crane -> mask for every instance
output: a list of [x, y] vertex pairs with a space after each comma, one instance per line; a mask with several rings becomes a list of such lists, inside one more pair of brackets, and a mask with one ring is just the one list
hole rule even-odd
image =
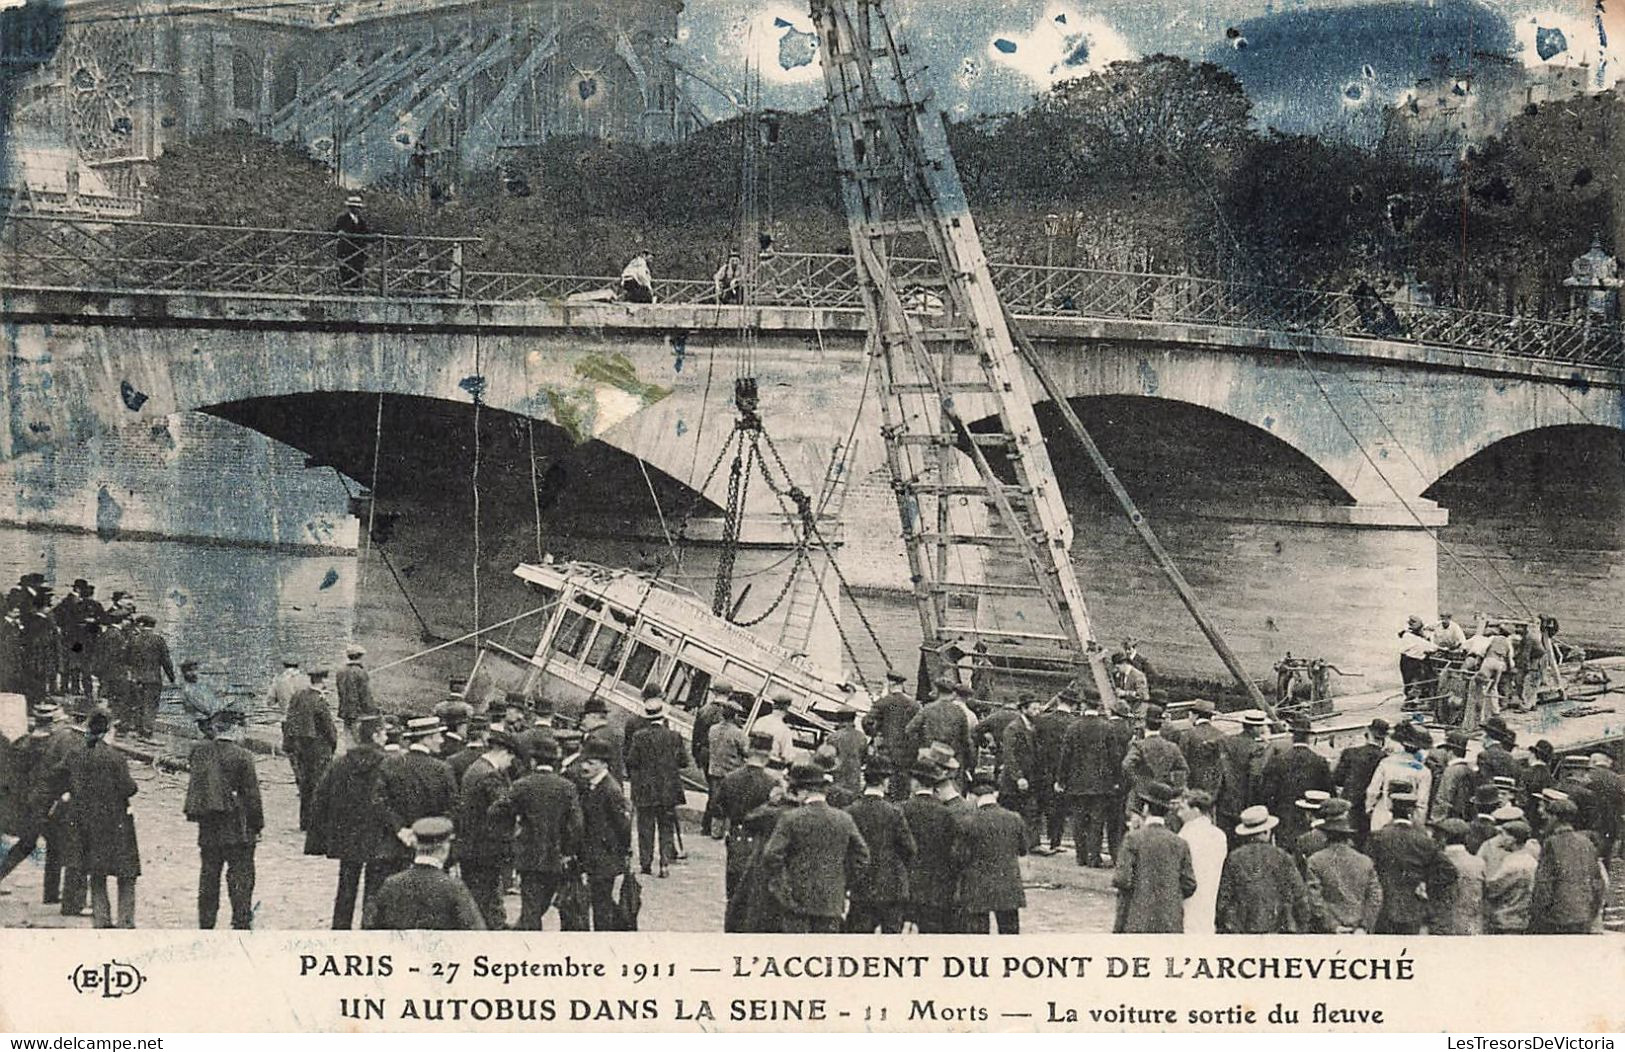
[[[907, 48], [893, 33], [881, 0], [811, 0], [810, 13], [818, 36], [836, 164], [868, 326], [867, 351], [880, 362], [882, 431], [925, 646], [930, 650], [971, 635], [1005, 653], [1057, 658], [1088, 669], [1103, 700], [1116, 696], [1070, 554], [1074, 531], [1036, 415], [1027, 376], [1031, 371], [1106, 482], [1222, 660], [1259, 708], [1271, 708], [1223, 639], [1001, 302], [951, 153], [942, 113], [906, 67]], [[1052, 623], [1035, 625], [1030, 617], [988, 628], [982, 615], [1002, 600], [1018, 602], [1041, 598]], [[1020, 581], [1000, 572], [1013, 555], [1030, 572]]]

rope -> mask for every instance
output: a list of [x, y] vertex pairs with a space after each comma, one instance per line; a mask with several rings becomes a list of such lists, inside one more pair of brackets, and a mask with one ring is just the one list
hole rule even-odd
[[377, 501], [379, 469], [384, 403], [385, 396], [380, 392], [378, 402], [375, 425], [375, 436], [370, 483], [370, 495], [366, 528], [366, 534], [363, 540], [362, 560], [358, 576], [358, 590], [364, 587], [368, 565], [370, 560], [371, 544], [374, 527]]
[[674, 564], [681, 570], [680, 555], [676, 549], [675, 543], [667, 525], [659, 498], [643, 458], [636, 458], [657, 513], [657, 517], [666, 540], [668, 549]]
[[1391, 493], [1422, 530], [1428, 534], [1454, 564], [1487, 594], [1508, 609], [1515, 608], [1469, 568], [1439, 536], [1437, 530], [1427, 525], [1387, 476], [1337, 406], [1313, 369], [1301, 348], [1294, 348], [1299, 362], [1342, 427], [1360, 451], [1363, 457]]
[[452, 646], [460, 644], [483, 634], [489, 633], [551, 609], [557, 605], [556, 601], [525, 612], [482, 629], [478, 628], [454, 639], [445, 641], [426, 649], [375, 667], [370, 670], [374, 673], [381, 672], [416, 660]]
[[[379, 544], [377, 551], [384, 564], [389, 571], [400, 593], [405, 600], [419, 624], [422, 635], [433, 638], [433, 633], [406, 588], [404, 582], [384, 547]], [[349, 497], [354, 500], [355, 494], [350, 488], [349, 481], [337, 468], [331, 468]]]

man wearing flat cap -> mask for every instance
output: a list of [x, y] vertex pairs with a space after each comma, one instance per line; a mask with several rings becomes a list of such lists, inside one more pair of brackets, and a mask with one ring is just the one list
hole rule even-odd
[[[1318, 821], [1317, 829], [1327, 839], [1327, 845], [1309, 856], [1306, 863], [1306, 882], [1314, 931], [1326, 934], [1366, 933], [1374, 931], [1382, 907], [1382, 887], [1373, 862], [1351, 845], [1357, 830], [1351, 818], [1357, 809], [1346, 800], [1330, 801], [1323, 811], [1327, 816]], [[1332, 813], [1330, 802], [1341, 805]]]
[[499, 814], [493, 820], [491, 810], [512, 788], [511, 771], [521, 751], [518, 741], [505, 731], [491, 732], [485, 751], [468, 768], [461, 781], [456, 821], [459, 832], [455, 855], [461, 877], [476, 901], [488, 930], [504, 930], [507, 926], [503, 897], [503, 873], [513, 860], [513, 823]]
[[1487, 934], [1524, 934], [1529, 928], [1539, 844], [1533, 840], [1529, 824], [1521, 817], [1505, 820], [1495, 838], [1481, 846], [1480, 855], [1485, 860], [1485, 884], [1484, 888], [1485, 930]]
[[543, 919], [563, 881], [565, 873], [579, 853], [583, 831], [583, 816], [576, 787], [557, 772], [561, 751], [554, 735], [533, 730], [520, 739], [521, 750], [529, 755], [532, 768], [490, 807], [491, 821], [511, 827], [516, 819], [519, 827], [513, 841], [513, 865], [520, 878], [521, 910], [517, 928], [521, 930], [542, 931]]
[[782, 930], [787, 933], [839, 933], [846, 908], [847, 876], [869, 865], [870, 853], [851, 816], [827, 804], [828, 774], [812, 761], [797, 761], [790, 769], [788, 791], [800, 805], [780, 818], [763, 851], [763, 869], [768, 888], [774, 890], [783, 909]]
[[618, 751], [613, 743], [589, 737], [585, 740], [580, 765], [584, 781], [580, 789], [583, 829], [580, 868], [587, 878], [594, 931], [622, 930], [625, 926], [613, 893], [616, 880], [628, 871], [631, 848], [631, 823], [623, 791], [610, 775], [608, 764]]
[[793, 733], [788, 722], [793, 700], [789, 693], [780, 692], [773, 695], [770, 709], [759, 714], [753, 723], [747, 723], [747, 729], [772, 734], [775, 743], [769, 759], [781, 761], [788, 767], [797, 752]]
[[779, 781], [766, 769], [773, 746], [773, 735], [753, 730], [748, 736], [746, 756], [742, 767], [723, 778], [717, 792], [717, 820], [726, 835], [725, 898], [732, 902], [748, 863], [765, 843], [757, 843], [746, 822], [746, 818], [770, 799]]
[[382, 742], [384, 729], [382, 717], [368, 714], [355, 720], [350, 747], [330, 765], [319, 783], [312, 806], [312, 836], [308, 836], [306, 854], [319, 853], [340, 863], [331, 924], [333, 930], [349, 930], [353, 925], [358, 892], [369, 901], [392, 870], [380, 860], [393, 856], [395, 838], [375, 800], [376, 783], [386, 755]]
[[1483, 935], [1484, 913], [1483, 895], [1486, 865], [1482, 859], [1468, 852], [1464, 842], [1468, 833], [1468, 822], [1456, 817], [1445, 817], [1433, 823], [1432, 833], [1443, 848], [1444, 854], [1456, 872], [1450, 893], [1441, 902], [1430, 901], [1429, 926], [1430, 935]]
[[1112, 883], [1119, 897], [1113, 931], [1119, 933], [1182, 932], [1184, 928], [1184, 901], [1196, 893], [1197, 886], [1189, 844], [1167, 827], [1166, 818], [1177, 794], [1166, 782], [1147, 782], [1136, 793], [1143, 820], [1140, 827], [1127, 832], [1114, 868]]
[[1613, 857], [1616, 844], [1619, 840], [1622, 815], [1625, 810], [1625, 784], [1614, 770], [1614, 759], [1608, 754], [1600, 751], [1589, 754], [1586, 768], [1575, 777], [1591, 791], [1593, 800], [1591, 828], [1600, 839], [1600, 855], [1605, 862]]
[[450, 819], [442, 816], [432, 816], [415, 820], [408, 831], [413, 857], [410, 867], [388, 878], [365, 909], [364, 928], [371, 930], [484, 930], [483, 918], [472, 896], [463, 883], [445, 872], [456, 827]]
[[128, 668], [133, 693], [131, 703], [142, 737], [150, 739], [155, 732], [160, 693], [165, 677], [171, 685], [177, 680], [167, 643], [155, 629], [156, 621], [152, 616], [143, 614], [136, 618], [137, 627], [126, 640], [124, 650], [125, 661]]
[[289, 760], [299, 792], [299, 828], [302, 832], [310, 828], [311, 805], [316, 788], [337, 748], [337, 732], [327, 700], [325, 669], [315, 669], [309, 673], [309, 685], [291, 700], [282, 722], [282, 747]]
[[1573, 827], [1579, 808], [1559, 790], [1548, 790], [1542, 806], [1548, 819], [1532, 889], [1529, 931], [1534, 934], [1585, 934], [1597, 929], [1606, 893], [1606, 885], [1597, 850], [1591, 838]]
[[652, 871], [658, 839], [659, 857], [658, 876], [667, 877], [670, 863], [677, 858], [677, 809], [685, 800], [681, 777], [688, 758], [681, 735], [666, 724], [666, 706], [659, 697], [645, 698], [643, 709], [644, 725], [632, 739], [626, 754], [626, 766], [631, 785], [631, 796], [637, 822], [640, 870], [647, 875]]
[[197, 902], [199, 929], [214, 929], [219, 909], [221, 877], [224, 873], [231, 910], [231, 928], [241, 930], [252, 928], [255, 879], [255, 847], [264, 824], [260, 787], [252, 754], [237, 742], [244, 720], [242, 713], [227, 709], [199, 720], [206, 737], [190, 754], [188, 787], [184, 805], [185, 818], [197, 824], [200, 868]]
[[441, 724], [436, 716], [420, 716], [407, 718], [402, 734], [405, 746], [401, 751], [388, 754], [380, 766], [373, 792], [373, 801], [384, 827], [380, 843], [379, 870], [394, 873], [412, 863], [412, 827], [418, 820], [429, 817], [450, 817], [456, 812], [457, 788], [450, 766], [437, 755], [441, 742]]
[[378, 710], [372, 691], [369, 675], [362, 662], [367, 651], [359, 645], [352, 644], [346, 648], [346, 664], [335, 675], [335, 689], [337, 696], [338, 716], [344, 727], [349, 741], [354, 742], [355, 723], [364, 716], [375, 714]]
[[707, 775], [709, 790], [705, 811], [702, 817], [701, 834], [711, 836], [714, 811], [712, 801], [716, 787], [709, 783], [710, 729], [723, 718], [723, 709], [729, 702], [731, 687], [723, 681], [715, 680], [709, 686], [705, 703], [696, 712], [691, 730], [690, 751], [698, 770]]
[[906, 682], [904, 674], [895, 670], [888, 670], [885, 676], [887, 688], [886, 693], [876, 700], [862, 719], [862, 727], [874, 743], [875, 752], [886, 756], [893, 769], [893, 777], [888, 789], [888, 798], [898, 804], [908, 796], [908, 768], [913, 759], [917, 746], [906, 730], [921, 708], [920, 703], [903, 689]]
[[725, 779], [746, 764], [749, 751], [749, 737], [741, 726], [743, 711], [729, 696], [719, 706], [718, 716], [708, 732], [707, 767], [705, 771], [709, 788], [706, 811], [711, 817], [709, 831], [712, 838], [720, 840], [726, 835], [727, 818], [719, 808], [720, 790]]
[[1414, 825], [1413, 816], [1422, 811], [1412, 781], [1400, 779], [1385, 787], [1383, 795], [1392, 817], [1379, 828], [1374, 822], [1369, 842], [1369, 854], [1382, 886], [1383, 903], [1374, 934], [1420, 934], [1428, 923], [1430, 903], [1441, 902], [1451, 895], [1457, 871], [1445, 855], [1442, 847], [1428, 834]]

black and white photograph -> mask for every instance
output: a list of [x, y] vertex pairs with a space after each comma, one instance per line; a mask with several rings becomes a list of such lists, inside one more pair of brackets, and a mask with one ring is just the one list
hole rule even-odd
[[1592, 935], [1580, 952], [1618, 961], [1625, 918], [1625, 336], [1621, 323], [1625, 106], [1618, 91], [1625, 17], [1599, 0], [1096, 0], [12, 0], [0, 3], [0, 307], [6, 354], [0, 451], [0, 928], [295, 932], [530, 932], [870, 935], [926, 952], [913, 935], [1321, 935], [1376, 954], [1379, 937]]

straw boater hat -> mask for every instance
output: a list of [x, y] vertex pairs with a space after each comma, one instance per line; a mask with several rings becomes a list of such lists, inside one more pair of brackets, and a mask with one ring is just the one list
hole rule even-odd
[[1255, 836], [1269, 831], [1279, 824], [1279, 819], [1272, 815], [1264, 805], [1254, 805], [1245, 809], [1239, 817], [1240, 821], [1235, 831], [1237, 835], [1242, 837]]
[[408, 740], [415, 740], [430, 736], [443, 730], [443, 724], [437, 716], [430, 715], [407, 719], [402, 736]]
[[1320, 812], [1331, 799], [1331, 794], [1323, 790], [1310, 789], [1304, 791], [1303, 796], [1294, 802], [1296, 807], [1303, 810]]
[[1241, 722], [1243, 726], [1260, 727], [1267, 727], [1269, 722], [1267, 714], [1263, 711], [1258, 709], [1249, 709], [1241, 713]]

